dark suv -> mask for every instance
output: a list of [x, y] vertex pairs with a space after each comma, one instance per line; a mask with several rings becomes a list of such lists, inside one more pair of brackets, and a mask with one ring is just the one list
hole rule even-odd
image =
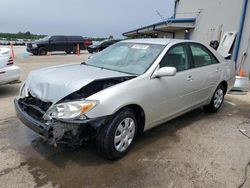
[[47, 37], [43, 39], [36, 41], [32, 43], [28, 43], [27, 46], [27, 51], [33, 54], [34, 55], [45, 55], [48, 53], [46, 52], [60, 51], [64, 51], [68, 54], [72, 53], [70, 52], [77, 53], [77, 47], [79, 43], [79, 50], [84, 50], [90, 45], [92, 45], [92, 41], [88, 39], [84, 39], [82, 36], [63, 36], [59, 35], [61, 36], [55, 36]]

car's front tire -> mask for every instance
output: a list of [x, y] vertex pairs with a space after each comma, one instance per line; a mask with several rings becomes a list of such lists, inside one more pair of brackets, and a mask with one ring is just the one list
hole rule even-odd
[[216, 89], [210, 102], [208, 105], [204, 106], [204, 109], [209, 112], [217, 112], [221, 107], [223, 103], [225, 94], [226, 94], [225, 89], [223, 86], [224, 85], [219, 85]]
[[136, 117], [131, 109], [124, 109], [115, 114], [111, 122], [99, 128], [96, 140], [98, 149], [101, 154], [108, 159], [117, 159], [121, 158], [127, 154], [127, 153], [130, 149], [136, 137], [138, 124], [137, 121]]
[[47, 50], [45, 48], [41, 47], [40, 49], [39, 47], [38, 54], [39, 55], [47, 55]]

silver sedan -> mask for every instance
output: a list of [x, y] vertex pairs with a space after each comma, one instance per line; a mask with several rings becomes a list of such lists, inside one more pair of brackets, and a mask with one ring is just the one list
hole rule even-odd
[[136, 40], [126, 40], [115, 44], [101, 52], [96, 54], [83, 63], [52, 67], [31, 72], [21, 89], [20, 94], [15, 101], [17, 115], [24, 124], [48, 140], [50, 144], [68, 143], [75, 145], [82, 144], [84, 140], [96, 138], [97, 147], [104, 156], [110, 159], [117, 159], [123, 157], [130, 149], [137, 135], [158, 125], [194, 109], [203, 106], [208, 112], [216, 112], [221, 108], [225, 94], [233, 87], [235, 80], [235, 66], [233, 61], [226, 60], [212, 49], [198, 42], [172, 39], [140, 39]]

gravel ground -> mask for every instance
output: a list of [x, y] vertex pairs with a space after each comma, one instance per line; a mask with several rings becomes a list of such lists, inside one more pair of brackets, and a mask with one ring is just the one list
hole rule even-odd
[[[250, 140], [237, 129], [244, 129], [250, 136], [250, 95], [240, 96], [228, 95], [221, 111], [215, 114], [208, 114], [201, 109], [197, 109], [147, 132], [139, 138], [132, 149], [126, 157], [118, 161], [109, 161], [104, 159], [97, 154], [94, 143], [91, 142], [87, 145], [77, 150], [73, 150], [65, 146], [54, 148], [44, 143], [42, 139], [23, 125], [16, 117], [14, 112], [13, 101], [18, 92], [20, 84], [0, 86], [0, 187], [116, 187], [188, 187], [236, 188], [243, 180], [245, 167], [250, 158]], [[84, 50], [80, 56], [57, 53], [42, 57], [38, 56], [29, 56], [22, 47], [15, 47], [16, 56], [15, 61], [22, 71], [21, 80], [23, 81], [31, 70], [59, 64], [82, 62], [90, 55]], [[250, 187], [249, 179], [244, 187]]]

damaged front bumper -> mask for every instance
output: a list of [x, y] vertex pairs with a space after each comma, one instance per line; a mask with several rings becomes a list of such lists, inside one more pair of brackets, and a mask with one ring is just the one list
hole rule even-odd
[[80, 121], [82, 122], [77, 121], [77, 123], [72, 122], [68, 123], [57, 120], [53, 121], [47, 121], [39, 119], [34, 117], [33, 114], [37, 113], [36, 110], [38, 110], [38, 113], [43, 113], [36, 108], [32, 109], [28, 113], [26, 105], [17, 99], [15, 99], [14, 102], [17, 116], [21, 121], [25, 125], [48, 141], [49, 144], [56, 145], [59, 143], [66, 143], [74, 145], [81, 145], [82, 141], [87, 140], [94, 137], [97, 129], [105, 123], [110, 117], [103, 117], [91, 119], [87, 119]]

